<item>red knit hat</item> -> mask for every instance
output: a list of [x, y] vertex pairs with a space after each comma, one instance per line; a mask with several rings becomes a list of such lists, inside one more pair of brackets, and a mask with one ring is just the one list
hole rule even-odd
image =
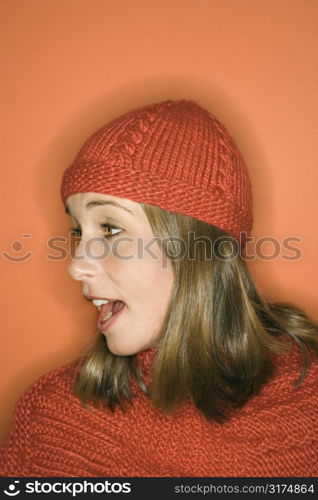
[[81, 192], [93, 192], [107, 194], [157, 206], [170, 211], [184, 214], [215, 225], [229, 233], [240, 242], [243, 249], [252, 227], [252, 194], [249, 176], [238, 148], [224, 126], [211, 114], [192, 100], [168, 100], [128, 112], [99, 129], [84, 144], [71, 164], [64, 173], [61, 189], [64, 204], [70, 195]]

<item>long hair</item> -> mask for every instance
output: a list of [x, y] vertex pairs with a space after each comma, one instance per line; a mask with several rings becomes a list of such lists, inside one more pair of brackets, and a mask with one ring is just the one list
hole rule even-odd
[[[275, 375], [275, 357], [288, 352], [295, 343], [303, 355], [302, 371], [295, 383], [296, 389], [303, 382], [311, 362], [310, 355], [318, 356], [318, 325], [301, 309], [289, 303], [270, 303], [265, 301], [251, 278], [246, 264], [239, 251], [238, 243], [226, 232], [215, 226], [184, 215], [167, 211], [155, 206], [142, 204], [153, 231], [166, 256], [171, 260], [174, 272], [174, 285], [168, 309], [156, 343], [156, 350], [153, 366], [151, 388], [146, 385], [134, 356], [117, 356], [109, 351], [104, 335], [100, 333], [96, 343], [85, 356], [83, 365], [75, 380], [74, 393], [83, 403], [106, 404], [113, 412], [117, 405], [126, 412], [124, 401], [131, 403], [135, 395], [132, 391], [130, 377], [134, 379], [139, 387], [150, 399], [153, 405], [168, 414], [172, 414], [180, 404], [190, 400], [207, 419], [221, 423], [229, 419], [232, 411], [236, 408], [241, 407], [265, 385]], [[287, 338], [292, 342], [283, 342]]]

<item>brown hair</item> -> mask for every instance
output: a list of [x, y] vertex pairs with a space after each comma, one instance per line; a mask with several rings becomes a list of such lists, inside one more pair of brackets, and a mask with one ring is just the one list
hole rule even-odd
[[[152, 205], [141, 204], [148, 218], [154, 233], [167, 257], [171, 259], [175, 275], [173, 291], [167, 313], [156, 345], [151, 388], [147, 386], [137, 365], [135, 356], [116, 356], [108, 350], [105, 338], [102, 333], [85, 358], [84, 364], [75, 381], [74, 393], [84, 403], [95, 403], [104, 402], [113, 411], [117, 404], [125, 412], [124, 400], [132, 402], [134, 395], [131, 390], [130, 377], [135, 379], [139, 388], [150, 398], [154, 406], [169, 414], [173, 413], [178, 405], [190, 399], [206, 418], [221, 423], [228, 419], [232, 410], [243, 405], [262, 388], [275, 372], [275, 356], [288, 352], [295, 342], [304, 356], [303, 370], [295, 385], [296, 389], [301, 385], [310, 364], [309, 352], [318, 357], [318, 326], [303, 310], [289, 303], [270, 303], [265, 301], [250, 276], [246, 264], [239, 251], [238, 243], [226, 232], [212, 225], [182, 214], [172, 213]], [[180, 241], [185, 242], [186, 256], [180, 257]], [[196, 240], [189, 243], [189, 234], [193, 234]], [[284, 338], [293, 341], [283, 343]]]

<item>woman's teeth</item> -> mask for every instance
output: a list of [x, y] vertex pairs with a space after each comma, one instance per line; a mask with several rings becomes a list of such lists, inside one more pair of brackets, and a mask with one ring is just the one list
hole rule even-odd
[[104, 299], [93, 299], [92, 301], [95, 306], [100, 306], [109, 302], [108, 300]]
[[100, 312], [101, 306], [101, 305], [106, 304], [109, 302], [108, 300], [104, 299], [93, 299], [92, 302], [96, 307], [97, 305], [97, 307]]
[[113, 313], [112, 312], [111, 310], [109, 313], [107, 313], [103, 319], [103, 321], [106, 321], [111, 318]]

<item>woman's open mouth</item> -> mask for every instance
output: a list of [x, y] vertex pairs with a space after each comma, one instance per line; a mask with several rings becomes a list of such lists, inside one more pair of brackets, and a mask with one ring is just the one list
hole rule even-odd
[[[101, 305], [100, 312], [97, 322], [98, 329], [101, 331], [104, 331], [110, 328], [122, 312], [125, 306], [124, 302], [118, 300], [113, 301], [109, 301]], [[107, 298], [105, 301], [106, 302]]]

